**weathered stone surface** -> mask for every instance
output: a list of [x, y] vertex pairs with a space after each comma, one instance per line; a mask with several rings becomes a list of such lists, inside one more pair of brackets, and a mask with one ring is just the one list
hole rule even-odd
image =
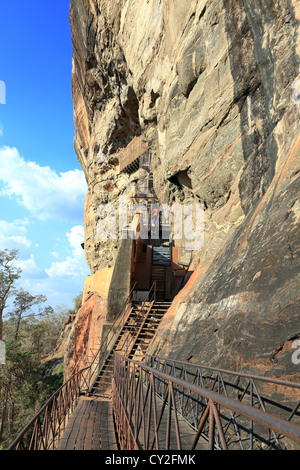
[[93, 275], [86, 277], [85, 282], [82, 298], [82, 304], [86, 301], [91, 294], [96, 294], [103, 298], [107, 300], [111, 281], [113, 273], [113, 268], [105, 268], [99, 271], [98, 271]]
[[116, 261], [108, 295], [107, 310], [107, 320], [112, 323], [117, 318], [128, 299], [131, 286], [130, 272], [131, 268], [132, 252], [132, 240], [129, 238], [123, 240]]
[[293, 342], [300, 337], [299, 254], [299, 211], [298, 206], [300, 141], [298, 140], [291, 152], [286, 164], [276, 176], [261, 201], [240, 226], [233, 237], [224, 245], [205, 272], [198, 272], [192, 286], [174, 302], [174, 305], [161, 326], [150, 352], [187, 360], [257, 374], [288, 378], [296, 382], [299, 378], [299, 365], [292, 362]]
[[68, 341], [65, 346], [64, 365], [64, 374], [66, 379], [70, 377], [75, 370], [78, 371], [88, 366], [93, 356], [100, 347], [102, 330], [106, 317], [106, 313], [107, 301], [96, 294], [92, 294], [85, 302], [77, 314], [75, 321], [71, 324], [68, 337]]
[[155, 191], [162, 203], [198, 201], [205, 205], [205, 242], [202, 249], [194, 253], [193, 261], [197, 269], [189, 288], [176, 299], [155, 340], [152, 350], [167, 355], [235, 368], [288, 377], [299, 376], [299, 367], [291, 362], [292, 341], [300, 335], [298, 298], [299, 248], [299, 106], [292, 98], [293, 84], [299, 77], [299, 2], [287, 0], [245, 1], [163, 0], [71, 0], [70, 14], [74, 47], [73, 88], [75, 126], [75, 149], [86, 176], [89, 188], [86, 205], [86, 257], [93, 273], [108, 266], [114, 266], [120, 249], [119, 240], [100, 242], [96, 238], [97, 207], [108, 202], [117, 207], [120, 196], [131, 193], [135, 178], [118, 174], [119, 153], [134, 136], [144, 133], [151, 149]]

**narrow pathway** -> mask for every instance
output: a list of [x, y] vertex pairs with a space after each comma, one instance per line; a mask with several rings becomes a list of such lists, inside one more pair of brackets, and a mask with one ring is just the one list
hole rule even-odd
[[78, 404], [68, 423], [60, 442], [59, 446], [57, 450], [117, 450], [117, 446], [113, 421], [112, 404], [110, 400], [103, 400], [96, 398], [82, 398]]

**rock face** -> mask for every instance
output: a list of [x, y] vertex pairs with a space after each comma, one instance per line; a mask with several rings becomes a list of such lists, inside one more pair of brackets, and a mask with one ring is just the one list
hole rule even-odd
[[81, 370], [88, 366], [91, 361], [93, 356], [99, 348], [101, 340], [101, 334], [106, 315], [106, 301], [97, 295], [92, 293], [86, 300], [80, 310], [77, 314], [76, 319], [70, 326], [67, 342], [64, 346], [65, 350], [64, 361], [64, 374], [66, 378], [70, 377], [75, 371]]
[[117, 206], [121, 196], [130, 195], [138, 176], [121, 174], [118, 170], [120, 153], [135, 136], [144, 135], [151, 150], [155, 191], [161, 203], [198, 201], [205, 207], [205, 241], [203, 247], [192, 254], [196, 271], [186, 287], [175, 299], [152, 344], [151, 352], [226, 368], [291, 378], [299, 377], [299, 366], [292, 361], [294, 341], [300, 337], [299, 282], [299, 127], [299, 102], [295, 87], [299, 78], [299, 3], [295, 0], [209, 0], [163, 0], [71, 0], [70, 17], [74, 48], [72, 88], [74, 105], [75, 137], [74, 145], [88, 183], [85, 213], [85, 244], [86, 258], [93, 274], [105, 268], [114, 268], [121, 246], [119, 240], [98, 241], [96, 234], [99, 205], [107, 203]]

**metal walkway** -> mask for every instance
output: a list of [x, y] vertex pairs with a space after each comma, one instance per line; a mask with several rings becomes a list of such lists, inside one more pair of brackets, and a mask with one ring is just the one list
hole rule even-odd
[[[59, 444], [57, 450], [93, 450], [118, 451], [118, 440], [114, 424], [113, 405], [112, 401], [98, 398], [81, 398], [67, 425]], [[181, 439], [182, 449], [190, 449], [195, 437], [195, 433], [182, 417], [178, 417], [178, 422], [181, 432]], [[177, 449], [178, 444], [176, 435], [173, 431], [170, 436], [169, 449]], [[165, 416], [160, 427], [160, 435], [165, 436], [167, 432], [168, 421]], [[197, 450], [209, 450], [208, 443], [203, 440], [197, 445]], [[145, 420], [154, 421], [154, 410], [152, 408], [150, 418], [148, 409], [145, 414]], [[156, 412], [161, 413], [163, 402], [161, 400]]]
[[169, 305], [156, 302], [156, 283], [151, 288], [145, 301], [137, 306], [131, 302], [131, 292], [116, 320], [111, 326], [98, 351], [87, 368], [77, 372], [54, 394], [20, 433], [7, 450], [193, 450], [267, 450], [300, 450], [300, 383], [293, 383], [264, 377], [252, 376], [205, 366], [146, 356], [148, 346]]
[[76, 408], [69, 421], [58, 446], [57, 450], [118, 450], [113, 420], [112, 402], [108, 400], [81, 398]]
[[[163, 361], [163, 367], [158, 367], [158, 358], [150, 359], [151, 365], [157, 364], [154, 368], [114, 352], [113, 400], [81, 397], [82, 371], [74, 376], [60, 388], [23, 430], [11, 445], [8, 450], [155, 450], [274, 450], [300, 450], [300, 384], [220, 370], [192, 364], [193, 373], [182, 363]], [[273, 386], [273, 391], [281, 390], [282, 400], [276, 404], [269, 396]], [[164, 372], [165, 364], [167, 369], [171, 366], [175, 370], [180, 370], [180, 377], [172, 371]], [[191, 374], [192, 380], [187, 381], [187, 374]], [[213, 382], [213, 388], [207, 382]], [[230, 375], [234, 380], [227, 379]]]
[[114, 353], [118, 352], [128, 357], [140, 361], [144, 360], [147, 349], [153, 338], [159, 325], [170, 306], [171, 302], [161, 301], [157, 301], [157, 283], [154, 281], [144, 301], [140, 302], [132, 302], [131, 297], [135, 287], [134, 285], [120, 313], [114, 323], [110, 327], [105, 337], [102, 341], [100, 348], [94, 356], [89, 367], [84, 374], [82, 390], [88, 396], [111, 397], [112, 391], [113, 361]]
[[111, 396], [112, 388], [112, 382], [114, 362], [114, 354], [116, 351], [136, 360], [143, 362], [147, 349], [162, 319], [169, 307], [171, 303], [155, 302], [146, 303], [146, 308], [142, 305], [134, 303], [132, 307], [131, 312], [128, 318], [100, 369], [92, 386], [89, 391], [89, 395], [98, 396]]

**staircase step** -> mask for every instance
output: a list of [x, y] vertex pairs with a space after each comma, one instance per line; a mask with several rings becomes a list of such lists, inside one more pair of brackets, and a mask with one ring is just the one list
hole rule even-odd
[[99, 376], [96, 381], [95, 380], [94, 386], [96, 386], [96, 384], [102, 383], [104, 381], [108, 379], [112, 378], [113, 374], [113, 371], [111, 371], [111, 373], [107, 375]]
[[93, 388], [101, 388], [102, 386], [107, 384], [111, 384], [112, 378], [114, 377], [111, 377], [110, 380], [106, 379], [108, 380], [104, 380], [99, 382], [95, 384]]
[[[99, 397], [108, 396], [111, 392], [114, 364], [114, 351], [127, 355], [126, 350], [129, 354], [129, 357], [139, 361], [143, 361], [147, 350], [164, 316], [173, 302], [166, 301], [164, 297], [165, 293], [165, 268], [158, 268], [153, 270], [152, 277], [157, 279], [157, 297], [149, 313], [148, 304], [142, 302], [133, 304], [131, 312], [127, 319], [126, 323], [122, 328], [120, 334], [118, 335], [112, 350], [107, 357], [103, 366], [98, 376], [93, 385], [92, 394]], [[146, 311], [148, 315], [145, 319]]]

